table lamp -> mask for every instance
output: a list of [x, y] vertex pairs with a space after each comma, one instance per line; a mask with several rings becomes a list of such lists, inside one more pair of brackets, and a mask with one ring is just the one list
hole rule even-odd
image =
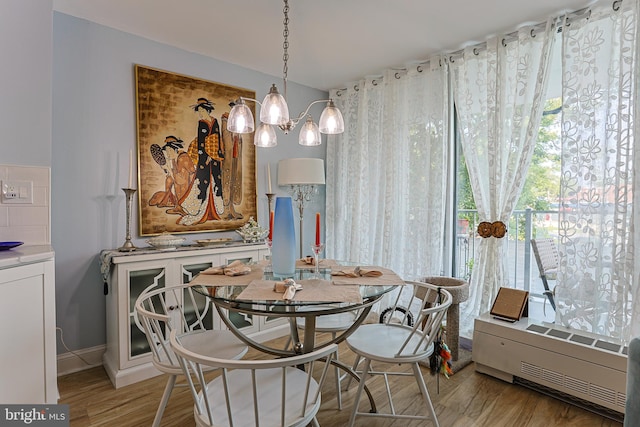
[[279, 161], [278, 166], [278, 186], [289, 186], [293, 199], [297, 204], [299, 212], [299, 228], [300, 250], [300, 257], [303, 257], [303, 215], [305, 203], [311, 199], [318, 189], [318, 185], [325, 185], [324, 163], [322, 159], [310, 158], [292, 158]]

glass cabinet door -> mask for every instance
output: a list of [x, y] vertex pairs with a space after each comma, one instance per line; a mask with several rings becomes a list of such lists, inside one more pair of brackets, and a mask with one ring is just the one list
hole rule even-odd
[[139, 295], [148, 288], [157, 288], [165, 286], [165, 276], [166, 270], [162, 268], [129, 271], [129, 315], [130, 337], [130, 357], [148, 353], [150, 349], [142, 326], [138, 320], [135, 311], [135, 303]]
[[[193, 300], [189, 297], [188, 293], [184, 293], [184, 299], [183, 304], [186, 322], [190, 325], [195, 325], [197, 318], [196, 307], [202, 317], [203, 326], [207, 329], [214, 329], [214, 308], [210, 299], [195, 292], [193, 294]], [[204, 270], [213, 266], [213, 261], [206, 261], [190, 264], [183, 264], [181, 267], [182, 283], [188, 283], [199, 273]]]

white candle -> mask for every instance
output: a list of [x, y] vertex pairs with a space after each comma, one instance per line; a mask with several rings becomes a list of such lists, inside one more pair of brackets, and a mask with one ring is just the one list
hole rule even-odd
[[268, 193], [271, 194], [272, 194], [272, 187], [271, 178], [270, 165], [268, 162], [267, 167], [268, 187]]
[[131, 189], [133, 184], [132, 185], [133, 169], [133, 150], [130, 150], [129, 157], [129, 169], [128, 186], [127, 188]]

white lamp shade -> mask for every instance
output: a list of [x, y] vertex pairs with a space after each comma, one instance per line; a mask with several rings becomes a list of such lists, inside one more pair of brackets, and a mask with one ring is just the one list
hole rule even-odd
[[278, 185], [282, 186], [291, 185], [318, 184], [325, 184], [324, 163], [322, 159], [310, 158], [292, 158], [279, 161], [278, 166]]
[[273, 84], [269, 92], [265, 97], [261, 106], [260, 115], [260, 121], [272, 125], [285, 125], [289, 120], [289, 112], [287, 103], [285, 99], [278, 91], [277, 87]]
[[254, 131], [255, 126], [253, 114], [247, 105], [241, 100], [240, 102], [235, 104], [230, 111], [227, 122], [227, 130], [234, 133], [250, 133]]
[[273, 147], [277, 145], [277, 139], [276, 134], [272, 126], [265, 123], [260, 123], [254, 135], [254, 145], [258, 147]]
[[344, 132], [344, 122], [343, 117], [340, 111], [334, 104], [331, 99], [327, 104], [321, 115], [319, 123], [319, 129], [321, 133], [328, 134], [339, 134]]
[[311, 116], [308, 116], [307, 119], [301, 129], [299, 135], [299, 144], [305, 146], [316, 146], [321, 144], [321, 135], [317, 125], [312, 120]]

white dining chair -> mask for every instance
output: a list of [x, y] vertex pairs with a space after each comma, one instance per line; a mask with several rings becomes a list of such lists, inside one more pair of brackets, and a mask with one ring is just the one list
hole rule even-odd
[[169, 343], [169, 333], [175, 331], [179, 336], [183, 345], [191, 350], [208, 356], [235, 359], [243, 357], [248, 350], [247, 346], [228, 330], [213, 330], [205, 328], [205, 317], [210, 307], [210, 303], [205, 296], [195, 293], [188, 284], [170, 287], [152, 288], [143, 292], [135, 302], [135, 314], [144, 331], [147, 338], [152, 356], [152, 363], [159, 370], [169, 376], [153, 422], [154, 427], [159, 426], [165, 409], [178, 376], [182, 375], [183, 371], [175, 354], [172, 350]]
[[[296, 356], [264, 360], [238, 360], [210, 357], [188, 349], [182, 343], [182, 339], [173, 330], [170, 336], [170, 343], [182, 366], [194, 399], [194, 416], [197, 426], [216, 427], [228, 426], [239, 427], [274, 427], [305, 426], [311, 423], [315, 426], [319, 426], [315, 417], [319, 409], [321, 401], [321, 388], [327, 375], [328, 369], [337, 349], [337, 345], [333, 344], [312, 352]], [[205, 378], [205, 369], [221, 369], [221, 374], [210, 381]], [[320, 365], [322, 369], [317, 369], [316, 362]]]
[[[434, 341], [440, 330], [446, 312], [452, 302], [452, 296], [446, 289], [427, 283], [407, 281], [404, 286], [413, 287], [408, 307], [414, 307], [417, 300], [420, 308], [413, 326], [408, 326], [405, 321], [397, 322], [389, 315], [385, 323], [369, 324], [361, 325], [346, 341], [347, 345], [356, 355], [353, 370], [363, 361], [360, 373], [360, 380], [348, 426], [353, 426], [357, 416], [427, 420], [431, 420], [435, 426], [439, 426], [437, 419], [419, 364], [428, 360], [435, 350]], [[397, 413], [394, 406], [388, 378], [395, 375], [400, 376], [413, 376], [423, 397], [427, 415], [415, 414]], [[388, 412], [362, 412], [358, 410], [361, 396], [368, 376], [383, 376], [388, 398], [389, 408]], [[376, 361], [378, 365], [410, 365], [413, 371], [384, 370], [380, 371], [372, 369], [371, 363]], [[399, 292], [394, 305], [398, 305], [402, 292]]]

